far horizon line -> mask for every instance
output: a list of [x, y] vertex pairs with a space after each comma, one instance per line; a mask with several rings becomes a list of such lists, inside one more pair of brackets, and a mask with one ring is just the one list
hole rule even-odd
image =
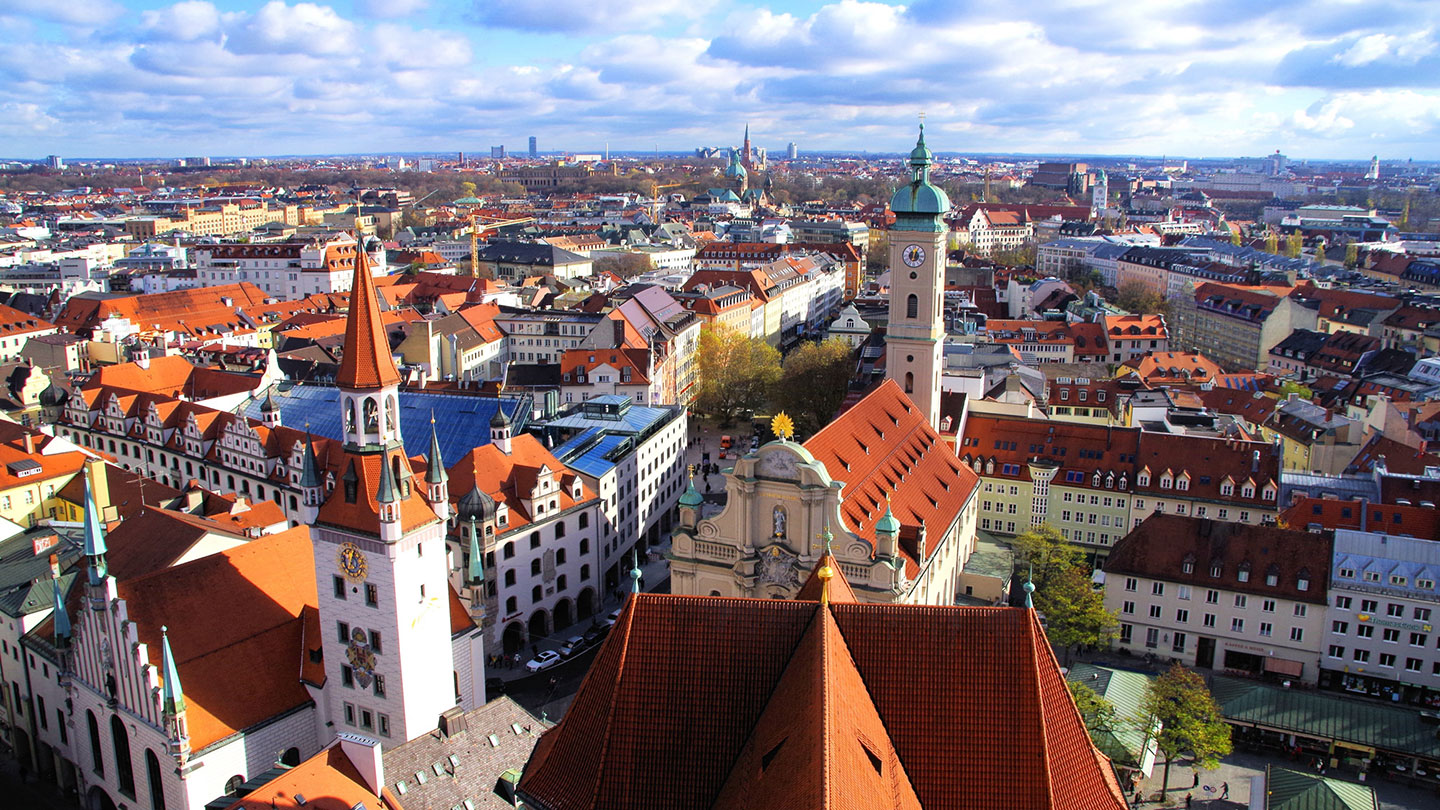
[[[487, 147], [471, 153], [464, 150], [394, 151], [368, 151], [321, 153], [239, 154], [203, 154], [133, 157], [55, 155], [68, 162], [85, 163], [147, 164], [203, 158], [214, 161], [249, 160], [297, 160], [415, 158], [419, 159], [454, 158], [461, 154], [475, 154], [479, 162], [531, 158], [528, 150], [509, 153], [503, 158], [489, 157]], [[1166, 154], [1059, 152], [1021, 152], [934, 150], [934, 156], [955, 158], [1050, 159], [1169, 162], [1173, 161], [1202, 162], [1264, 159], [1275, 154], [1194, 156], [1182, 154]], [[556, 158], [579, 155], [602, 155], [631, 157], [642, 156], [665, 158], [696, 157], [694, 148], [685, 150], [612, 149], [595, 150], [575, 149], [539, 151], [534, 158]], [[860, 157], [871, 159], [903, 159], [909, 151], [876, 151], [845, 149], [800, 150], [799, 160], [809, 157], [837, 158]], [[1287, 161], [1298, 164], [1367, 163], [1378, 156], [1351, 158], [1312, 158], [1284, 155]], [[1381, 164], [1440, 165], [1440, 158], [1379, 158]], [[50, 156], [41, 157], [0, 157], [0, 161], [43, 165]], [[781, 150], [779, 157], [769, 157], [771, 162], [790, 161]], [[208, 168], [187, 166], [174, 168]], [[722, 149], [726, 147], [696, 147]]]

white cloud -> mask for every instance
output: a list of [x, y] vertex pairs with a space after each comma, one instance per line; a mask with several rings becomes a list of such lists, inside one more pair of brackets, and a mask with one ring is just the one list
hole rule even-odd
[[229, 47], [237, 52], [274, 53], [332, 54], [353, 49], [356, 31], [355, 24], [341, 17], [330, 7], [304, 2], [289, 6], [281, 0], [271, 0], [232, 32]]
[[193, 40], [216, 33], [220, 28], [221, 14], [215, 6], [206, 0], [186, 0], [161, 9], [144, 11], [141, 16], [141, 27], [154, 37], [160, 39]]
[[430, 5], [429, 0], [356, 0], [356, 10], [365, 16], [372, 18], [391, 19], [409, 16], [425, 9]]
[[1364, 36], [1356, 40], [1351, 47], [1333, 57], [1333, 61], [1347, 67], [1361, 67], [1387, 58], [1404, 63], [1413, 63], [1435, 51], [1437, 44], [1433, 38], [1433, 32], [1428, 29], [1405, 35], [1395, 35], [1380, 33]]

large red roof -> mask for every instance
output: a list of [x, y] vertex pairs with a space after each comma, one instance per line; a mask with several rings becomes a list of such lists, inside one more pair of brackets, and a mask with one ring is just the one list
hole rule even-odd
[[900, 550], [907, 562], [907, 576], [917, 575], [919, 568], [912, 549], [903, 541], [921, 526], [938, 535], [950, 526], [980, 482], [977, 474], [960, 463], [953, 450], [926, 421], [926, 417], [892, 379], [886, 381], [805, 443], [804, 448], [824, 464], [832, 479], [845, 482], [841, 510], [849, 529], [875, 544], [874, 524], [885, 514], [887, 502], [902, 526]]
[[1015, 608], [975, 608], [763, 600], [640, 594], [632, 598], [599, 654], [562, 723], [542, 737], [519, 783], [522, 793], [554, 810], [621, 806], [637, 810], [731, 807], [954, 809], [1006, 808], [1096, 810], [1126, 807], [1108, 761], [1092, 746], [1034, 612]]

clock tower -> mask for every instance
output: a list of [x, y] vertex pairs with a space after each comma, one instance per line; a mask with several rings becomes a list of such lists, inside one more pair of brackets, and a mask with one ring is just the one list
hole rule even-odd
[[948, 230], [943, 218], [951, 208], [946, 192], [930, 182], [929, 173], [934, 157], [926, 146], [922, 122], [918, 143], [910, 155], [911, 182], [895, 191], [890, 206], [896, 218], [888, 233], [890, 256], [890, 302], [887, 338], [887, 376], [895, 380], [937, 430], [939, 425], [940, 380], [945, 332], [943, 303], [944, 275]]
[[[323, 497], [311, 528], [326, 678], [324, 711], [332, 729], [372, 737], [388, 748], [434, 730], [442, 713], [459, 703], [470, 709], [474, 694], [457, 695], [457, 684], [472, 683], [469, 655], [457, 655], [451, 631], [445, 518], [449, 504], [428, 502], [431, 497], [444, 498], [445, 486], [428, 486], [418, 479], [405, 452], [400, 431], [399, 375], [380, 316], [379, 302], [362, 247], [357, 247], [344, 348], [336, 379], [343, 434], [343, 448], [334, 489]], [[441, 472], [431, 469], [427, 478], [442, 479]], [[444, 463], [431, 457], [428, 467]]]

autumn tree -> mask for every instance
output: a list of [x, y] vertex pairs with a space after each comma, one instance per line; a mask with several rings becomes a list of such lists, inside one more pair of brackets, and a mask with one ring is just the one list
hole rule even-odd
[[1104, 608], [1103, 594], [1092, 585], [1090, 569], [1079, 550], [1052, 527], [1043, 524], [1017, 536], [1012, 544], [1018, 563], [1036, 587], [1032, 599], [1035, 610], [1043, 616], [1049, 641], [1063, 650], [1067, 666], [1075, 647], [1107, 645], [1118, 631], [1118, 614]]
[[1088, 731], [1092, 732], [1113, 730], [1119, 722], [1114, 705], [1085, 683], [1076, 681], [1066, 680], [1067, 686]]
[[699, 388], [696, 400], [696, 409], [720, 417], [723, 423], [729, 424], [741, 411], [761, 409], [781, 374], [780, 353], [762, 339], [748, 336], [730, 328], [710, 326], [702, 330], [698, 352], [699, 372]]
[[1121, 308], [1133, 313], [1153, 314], [1162, 312], [1164, 305], [1162, 297], [1142, 282], [1132, 280], [1119, 284], [1116, 304]]
[[1299, 258], [1303, 251], [1303, 236], [1297, 231], [1288, 235], [1285, 248], [1284, 255], [1290, 258]]
[[1159, 721], [1162, 727], [1156, 741], [1158, 749], [1166, 757], [1161, 794], [1168, 788], [1168, 775], [1172, 760], [1188, 754], [1193, 763], [1207, 769], [1216, 768], [1221, 758], [1231, 752], [1231, 729], [1224, 720], [1219, 706], [1198, 674], [1178, 664], [1150, 682], [1142, 702], [1142, 709], [1147, 716]]
[[812, 435], [829, 423], [844, 401], [854, 368], [852, 347], [846, 341], [832, 338], [821, 342], [807, 342], [795, 349], [784, 359], [782, 373], [771, 400], [775, 408], [789, 414], [795, 422], [798, 436]]

